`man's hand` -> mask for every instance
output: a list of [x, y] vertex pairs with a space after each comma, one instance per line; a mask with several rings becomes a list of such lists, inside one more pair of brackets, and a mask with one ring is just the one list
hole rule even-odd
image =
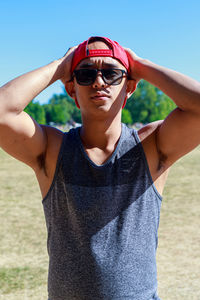
[[71, 76], [72, 76], [71, 72], [72, 58], [73, 60], [74, 51], [76, 50], [77, 46], [75, 46], [70, 48], [69, 48], [65, 55], [60, 59], [61, 65], [60, 63], [60, 67], [62, 70], [62, 77], [60, 79], [63, 83], [65, 86], [66, 82], [67, 82], [71, 80]]
[[131, 79], [136, 81], [136, 85], [142, 78], [142, 77], [140, 73], [140, 66], [139, 62], [142, 61], [142, 58], [141, 58], [135, 54], [132, 50], [128, 48], [124, 48], [128, 57], [130, 68], [130, 75]]

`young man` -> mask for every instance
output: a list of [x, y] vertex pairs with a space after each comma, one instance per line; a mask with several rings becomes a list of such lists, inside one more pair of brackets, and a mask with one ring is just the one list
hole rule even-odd
[[[35, 171], [41, 190], [48, 232], [49, 274], [48, 287], [50, 300], [109, 300], [142, 300], [159, 299], [157, 292], [156, 261], [157, 235], [162, 194], [169, 167], [179, 158], [193, 149], [200, 143], [200, 83], [181, 74], [157, 65], [139, 57], [129, 49], [124, 49], [117, 43], [107, 38], [93, 37], [78, 46], [70, 49], [64, 57], [43, 67], [21, 76], [1, 87], [0, 94], [0, 145], [6, 152], [27, 164]], [[23, 111], [27, 104], [49, 85], [60, 79], [64, 83], [67, 90], [74, 99], [82, 114], [82, 126], [65, 134], [54, 128], [39, 125]], [[140, 79], [144, 79], [159, 88], [175, 102], [177, 107], [165, 120], [149, 124], [137, 132], [128, 128], [121, 123], [121, 113], [127, 99], [135, 89]]]

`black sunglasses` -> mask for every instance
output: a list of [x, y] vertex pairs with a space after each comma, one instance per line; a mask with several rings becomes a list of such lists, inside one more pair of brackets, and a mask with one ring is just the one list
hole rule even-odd
[[102, 75], [102, 77], [105, 83], [109, 85], [117, 85], [121, 83], [124, 76], [125, 74], [126, 76], [128, 75], [126, 71], [119, 69], [112, 68], [102, 69], [88, 69], [84, 68], [82, 69], [74, 70], [74, 75], [79, 85], [88, 86], [94, 83], [97, 77], [98, 72], [100, 71]]

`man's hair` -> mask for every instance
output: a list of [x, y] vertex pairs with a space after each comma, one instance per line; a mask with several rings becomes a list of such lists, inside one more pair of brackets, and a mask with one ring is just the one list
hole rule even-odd
[[97, 41], [101, 42], [105, 44], [110, 48], [108, 49], [112, 49], [112, 48], [109, 44], [104, 38], [97, 36], [93, 37], [91, 37], [88, 43], [88, 45]]

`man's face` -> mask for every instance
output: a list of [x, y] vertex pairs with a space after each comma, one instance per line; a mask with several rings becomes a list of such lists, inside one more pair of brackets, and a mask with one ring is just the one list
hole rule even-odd
[[[96, 80], [91, 85], [85, 86], [79, 84], [75, 78], [74, 81], [74, 92], [82, 113], [85, 114], [90, 114], [93, 112], [97, 113], [104, 112], [112, 112], [116, 114], [121, 108], [124, 100], [127, 94], [126, 87], [127, 89], [127, 79], [124, 75], [120, 84], [116, 85], [111, 85], [105, 82], [100, 71], [97, 74]], [[85, 69], [118, 69], [126, 71], [126, 68], [117, 60], [110, 57], [92, 57], [82, 60], [76, 68], [76, 70]], [[95, 42], [89, 45], [89, 49], [108, 49], [108, 46], [102, 42]]]

